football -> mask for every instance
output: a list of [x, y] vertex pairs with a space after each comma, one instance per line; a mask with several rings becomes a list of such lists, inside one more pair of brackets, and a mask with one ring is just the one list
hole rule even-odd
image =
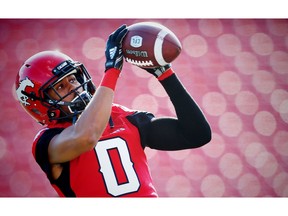
[[152, 68], [166, 65], [170, 63], [176, 59], [179, 55], [182, 49], [181, 43], [175, 34], [171, 30], [164, 26], [158, 23], [154, 22], [141, 22], [128, 26], [128, 32], [124, 38], [122, 44], [123, 55], [126, 61], [134, 65], [144, 68]]

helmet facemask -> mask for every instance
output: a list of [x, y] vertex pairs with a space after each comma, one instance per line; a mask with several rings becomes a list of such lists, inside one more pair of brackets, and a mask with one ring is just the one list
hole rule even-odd
[[[42, 104], [48, 108], [48, 114], [50, 120], [62, 120], [64, 121], [71, 120], [75, 121], [81, 112], [82, 113], [90, 101], [96, 89], [93, 83], [89, 74], [83, 64], [76, 62], [72, 62], [71, 59], [63, 62], [57, 66], [52, 70], [54, 76], [39, 89], [39, 93], [41, 100]], [[57, 83], [61, 82], [64, 78], [73, 74], [77, 80], [81, 85], [69, 92], [65, 95], [61, 96], [54, 87]], [[50, 89], [60, 98], [55, 101], [48, 93]], [[63, 100], [72, 94], [76, 95], [72, 101], [67, 102]], [[83, 90], [80, 94], [79, 89]], [[66, 106], [68, 109], [63, 108]]]

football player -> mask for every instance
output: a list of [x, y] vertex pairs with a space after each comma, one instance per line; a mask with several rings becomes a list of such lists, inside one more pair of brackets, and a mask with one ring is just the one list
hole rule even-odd
[[180, 82], [170, 65], [146, 70], [157, 78], [168, 94], [176, 110], [177, 118], [157, 118], [151, 113], [142, 111], [132, 110], [112, 102], [117, 81], [123, 65], [122, 41], [127, 32], [127, 26], [123, 25], [110, 35], [107, 41], [105, 53], [106, 59], [105, 72], [98, 88], [93, 83], [89, 74], [84, 65], [59, 52], [53, 51], [45, 51], [37, 53], [25, 61], [16, 77], [16, 93], [22, 107], [38, 122], [45, 126], [35, 137], [32, 150], [34, 158], [46, 175], [51, 184], [60, 196], [73, 197], [158, 197], [157, 193], [152, 181], [144, 150], [146, 147], [159, 150], [177, 150], [198, 148], [208, 143], [211, 138], [211, 130], [209, 124], [199, 107]]

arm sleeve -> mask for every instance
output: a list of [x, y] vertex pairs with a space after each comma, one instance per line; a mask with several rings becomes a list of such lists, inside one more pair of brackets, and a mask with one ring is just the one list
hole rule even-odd
[[47, 129], [41, 136], [38, 140], [36, 144], [35, 155], [36, 162], [38, 163], [41, 168], [46, 174], [49, 180], [52, 181], [51, 165], [50, 165], [48, 157], [48, 147], [51, 140], [54, 136], [62, 132], [63, 130], [63, 128], [54, 128], [52, 129]]
[[202, 147], [211, 140], [211, 130], [208, 122], [197, 104], [183, 86], [175, 74], [174, 74], [160, 82], [166, 91], [175, 109], [178, 118], [153, 118], [150, 116], [149, 120], [146, 119], [145, 123], [139, 124], [140, 120], [136, 121], [140, 134], [143, 147], [147, 146], [153, 149], [164, 150], [178, 150]]

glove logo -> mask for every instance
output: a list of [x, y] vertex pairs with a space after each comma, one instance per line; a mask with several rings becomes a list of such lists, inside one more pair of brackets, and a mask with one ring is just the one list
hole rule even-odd
[[110, 60], [111, 59], [113, 59], [116, 53], [117, 49], [116, 45], [114, 48], [109, 49]]
[[19, 86], [17, 90], [16, 91], [17, 96], [20, 102], [25, 106], [30, 105], [30, 104], [31, 103], [27, 102], [28, 98], [29, 97], [25, 95], [21, 92], [26, 90], [24, 89], [27, 87], [32, 87], [32, 88], [34, 87], [34, 83], [27, 77], [25, 79], [21, 81]]

